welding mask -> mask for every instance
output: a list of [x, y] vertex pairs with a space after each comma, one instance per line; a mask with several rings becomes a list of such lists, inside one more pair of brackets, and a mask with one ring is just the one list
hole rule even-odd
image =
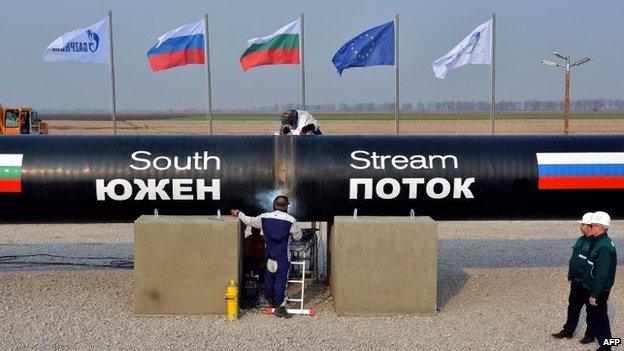
[[281, 116], [281, 121], [282, 125], [288, 125], [292, 127], [292, 129], [296, 129], [298, 121], [298, 115], [296, 110], [289, 110], [284, 112]]

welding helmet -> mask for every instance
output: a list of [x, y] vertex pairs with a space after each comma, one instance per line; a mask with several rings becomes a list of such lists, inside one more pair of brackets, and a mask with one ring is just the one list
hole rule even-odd
[[298, 114], [296, 110], [292, 109], [289, 110], [285, 111], [284, 111], [281, 116], [281, 121], [282, 125], [288, 125], [290, 126], [294, 129], [296, 129], [298, 122]]

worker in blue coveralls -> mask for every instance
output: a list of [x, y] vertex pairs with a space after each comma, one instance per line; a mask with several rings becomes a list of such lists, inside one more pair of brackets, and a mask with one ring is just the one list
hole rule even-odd
[[273, 202], [273, 211], [263, 213], [256, 217], [251, 217], [246, 215], [241, 211], [237, 209], [231, 209], [231, 215], [237, 217], [244, 223], [252, 227], [262, 229], [266, 240], [265, 257], [266, 261], [265, 276], [265, 296], [271, 306], [275, 308], [274, 313], [275, 317], [291, 317], [286, 310], [285, 294], [290, 266], [289, 257], [289, 244], [291, 236], [294, 240], [300, 240], [303, 235], [295, 219], [287, 213], [289, 204], [289, 198], [283, 195], [278, 195]]

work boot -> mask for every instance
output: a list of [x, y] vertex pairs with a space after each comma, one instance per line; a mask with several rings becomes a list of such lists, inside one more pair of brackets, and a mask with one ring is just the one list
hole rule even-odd
[[283, 306], [279, 306], [274, 309], [274, 315], [279, 318], [287, 318], [287, 319], [292, 317], [292, 315], [288, 313], [285, 307]]
[[275, 298], [269, 298], [268, 301], [268, 306], [271, 308], [275, 307]]
[[564, 330], [559, 331], [561, 332], [551, 334], [554, 338], [559, 339], [564, 339], [562, 338], [570, 339], [573, 337], [573, 333], [568, 332]]
[[595, 341], [595, 337], [586, 335], [579, 341], [582, 344], [586, 344], [593, 343]]

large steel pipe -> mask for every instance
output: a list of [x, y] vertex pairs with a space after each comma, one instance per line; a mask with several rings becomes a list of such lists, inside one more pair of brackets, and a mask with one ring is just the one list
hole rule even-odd
[[576, 218], [589, 209], [603, 209], [617, 217], [621, 215], [624, 190], [624, 136], [347, 136], [295, 137], [272, 136], [215, 137], [172, 136], [34, 136], [32, 137], [0, 137], [0, 220], [7, 222], [129, 221], [158, 209], [160, 214], [227, 214], [230, 208], [240, 208], [252, 214], [268, 209], [274, 196], [283, 192], [291, 197], [293, 215], [301, 220], [327, 220], [336, 215], [351, 215], [356, 208], [359, 215], [425, 215], [438, 219], [503, 219]]

